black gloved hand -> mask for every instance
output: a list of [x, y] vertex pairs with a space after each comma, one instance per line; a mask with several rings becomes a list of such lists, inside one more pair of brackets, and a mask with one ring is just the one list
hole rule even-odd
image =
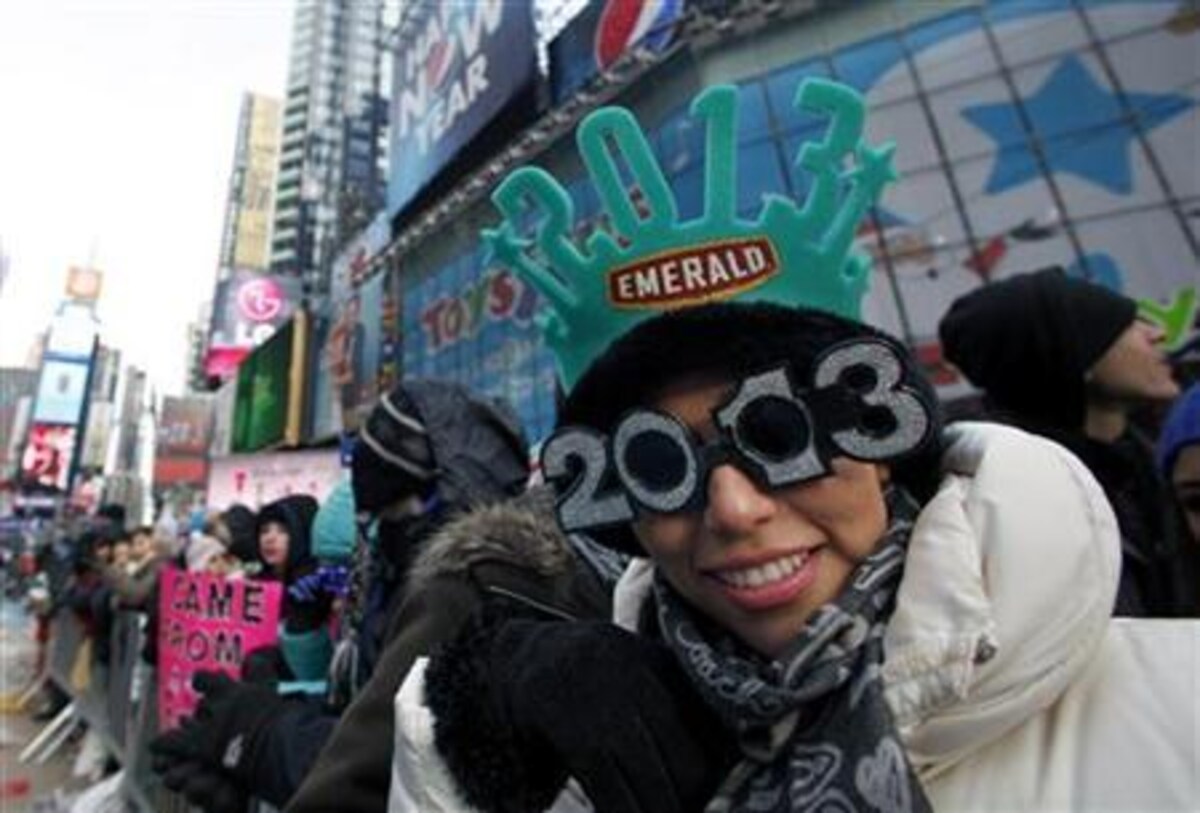
[[733, 762], [735, 741], [696, 694], [670, 652], [660, 644], [603, 622], [556, 622], [511, 620], [475, 622], [427, 668], [425, 695], [435, 717], [435, 743], [470, 803], [489, 813], [531, 813], [548, 808], [570, 775], [578, 780], [599, 813], [693, 813], [702, 809]]
[[214, 775], [241, 789], [251, 789], [257, 747], [266, 729], [282, 711], [286, 702], [270, 687], [248, 683], [239, 683], [220, 673], [202, 672], [195, 675], [192, 686], [203, 695], [195, 715], [182, 723], [180, 727], [156, 737], [150, 744], [154, 770], [180, 786], [172, 789], [186, 792], [192, 777], [200, 784], [192, 790], [200, 795], [211, 794], [224, 795], [206, 775]]
[[244, 813], [248, 808], [248, 795], [223, 769], [209, 767], [204, 763], [192, 760], [174, 761], [155, 754], [152, 763], [155, 771], [162, 774], [164, 787], [181, 794], [192, 804], [209, 813]]

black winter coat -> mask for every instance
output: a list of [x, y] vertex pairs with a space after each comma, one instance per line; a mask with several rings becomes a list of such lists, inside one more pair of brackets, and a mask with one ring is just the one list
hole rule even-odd
[[486, 604], [503, 604], [505, 611], [543, 617], [608, 619], [610, 612], [610, 582], [594, 570], [558, 530], [549, 491], [536, 490], [506, 503], [479, 509], [447, 525], [432, 538], [413, 566], [402, 603], [391, 618], [387, 644], [370, 680], [346, 711], [298, 792], [286, 808], [287, 813], [379, 813], [387, 809], [394, 736], [394, 697], [414, 661], [453, 639], [465, 621]]

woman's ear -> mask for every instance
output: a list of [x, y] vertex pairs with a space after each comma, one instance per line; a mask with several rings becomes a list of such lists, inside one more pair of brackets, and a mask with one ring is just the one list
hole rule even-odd
[[891, 482], [891, 470], [889, 466], [878, 462], [875, 466], [877, 476], [881, 487], [887, 487]]

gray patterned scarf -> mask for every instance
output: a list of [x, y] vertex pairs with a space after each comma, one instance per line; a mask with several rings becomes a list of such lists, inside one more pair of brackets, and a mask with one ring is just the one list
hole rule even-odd
[[742, 757], [706, 808], [706, 813], [768, 813], [884, 811], [888, 813], [928, 813], [931, 809], [900, 742], [884, 697], [880, 679], [885, 626], [893, 607], [917, 506], [906, 493], [893, 487], [887, 495], [890, 523], [878, 549], [858, 566], [839, 598], [818, 610], [790, 648], [776, 660], [769, 663], [695, 613], [659, 575], [655, 583], [658, 618], [665, 639], [706, 701], [738, 736]]

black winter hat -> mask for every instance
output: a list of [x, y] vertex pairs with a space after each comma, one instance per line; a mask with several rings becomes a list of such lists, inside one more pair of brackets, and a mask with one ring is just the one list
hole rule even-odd
[[354, 449], [351, 471], [356, 510], [374, 514], [401, 498], [411, 495], [427, 496], [431, 490], [436, 471], [425, 423], [401, 384], [383, 396], [362, 425]]
[[[607, 433], [625, 411], [648, 401], [666, 384], [690, 376], [738, 379], [786, 361], [800, 381], [807, 381], [819, 356], [835, 344], [858, 338], [879, 338], [907, 353], [892, 337], [870, 326], [818, 310], [765, 303], [720, 302], [667, 312], [640, 324], [619, 338], [590, 366], [566, 398], [559, 415], [559, 425], [585, 425]], [[929, 387], [922, 378], [920, 386]]]
[[258, 556], [257, 530], [258, 526], [255, 512], [245, 505], [238, 503], [229, 506], [222, 514], [222, 518], [230, 533], [229, 552], [238, 559], [244, 562], [252, 562], [257, 560]]
[[[870, 326], [818, 310], [765, 303], [720, 302], [667, 312], [640, 324], [619, 338], [590, 366], [566, 398], [559, 413], [559, 426], [586, 426], [607, 434], [626, 411], [649, 401], [667, 385], [688, 377], [735, 380], [785, 362], [799, 382], [809, 382], [816, 361], [835, 344], [856, 339], [881, 339], [908, 358], [908, 351], [891, 336]], [[941, 415], [933, 414], [934, 426], [925, 443], [891, 466], [893, 479], [921, 501], [930, 497], [937, 481]], [[635, 555], [645, 555], [628, 527], [590, 531], [590, 536], [601, 545]], [[911, 376], [911, 385], [920, 389], [924, 401], [936, 410], [937, 395], [923, 375]], [[909, 367], [919, 369], [910, 356]]]
[[528, 476], [528, 450], [519, 421], [505, 403], [474, 394], [456, 383], [427, 379], [410, 379], [399, 385], [381, 399], [364, 424], [355, 447], [352, 469], [352, 483], [357, 511], [375, 513], [407, 495], [427, 498], [436, 494], [445, 508], [459, 508], [483, 504], [521, 491]]
[[1082, 427], [1085, 410], [1085, 379], [1089, 370], [1136, 318], [1136, 303], [1103, 287], [1067, 276], [1061, 268], [1054, 267], [1016, 276], [979, 288], [956, 300], [938, 327], [945, 356], [984, 392], [991, 404], [1018, 422], [1035, 427], [1076, 430]]
[[289, 537], [287, 568], [290, 579], [300, 567], [309, 565], [313, 560], [311, 548], [311, 528], [319, 506], [316, 499], [306, 494], [294, 494], [279, 499], [262, 507], [257, 515], [255, 532], [256, 558], [257, 558], [257, 541], [264, 526], [270, 522], [280, 523], [287, 529]]

